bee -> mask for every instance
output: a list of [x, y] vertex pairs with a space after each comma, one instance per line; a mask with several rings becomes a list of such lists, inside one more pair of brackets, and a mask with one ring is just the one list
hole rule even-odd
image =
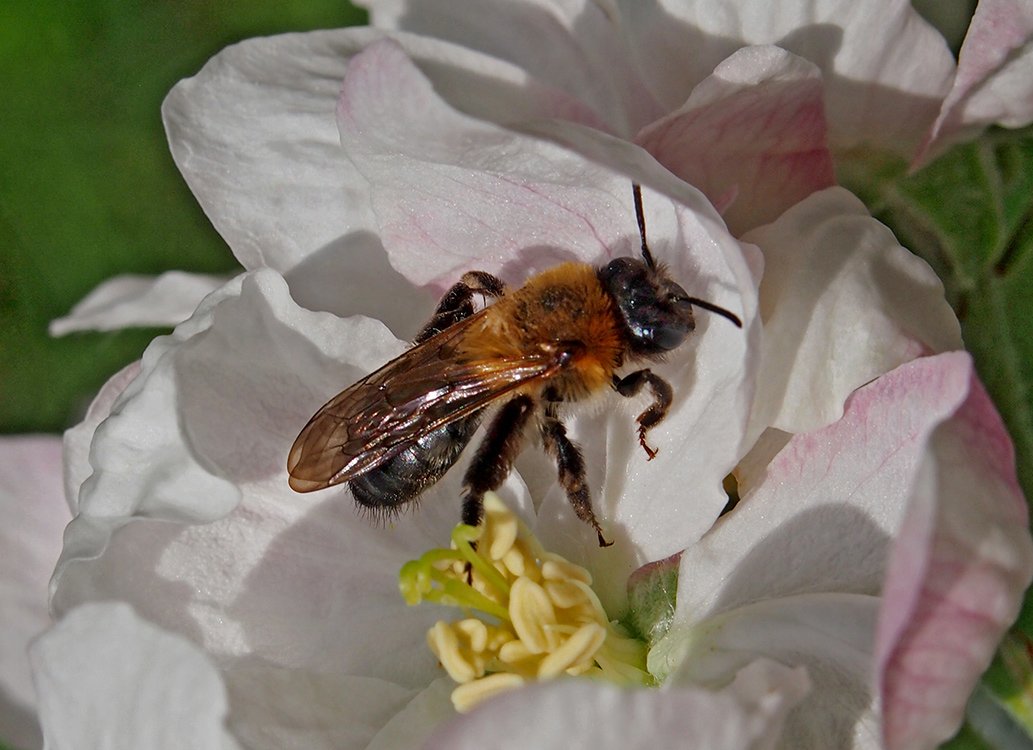
[[[296, 439], [286, 460], [291, 488], [306, 493], [346, 482], [357, 503], [376, 514], [388, 514], [415, 500], [453, 466], [487, 414], [491, 415], [483, 438], [463, 477], [462, 522], [476, 527], [482, 519], [484, 494], [498, 488], [509, 474], [530, 425], [537, 431], [545, 451], [556, 461], [559, 480], [577, 517], [595, 529], [600, 546], [610, 546], [594, 514], [581, 449], [569, 439], [560, 408], [609, 389], [630, 398], [648, 388], [653, 400], [637, 417], [638, 441], [650, 461], [658, 451], [647, 442], [648, 431], [664, 419], [673, 401], [673, 387], [647, 367], [619, 376], [618, 371], [627, 364], [659, 360], [682, 344], [694, 329], [693, 306], [724, 316], [741, 329], [741, 320], [730, 311], [687, 294], [655, 260], [647, 244], [640, 185], [633, 184], [633, 196], [641, 242], [641, 258], [618, 257], [600, 268], [571, 261], [543, 271], [512, 292], [499, 278], [481, 271], [469, 271], [444, 295], [430, 320], [403, 354], [338, 394], [315, 413]], [[494, 301], [475, 311], [475, 294]]]

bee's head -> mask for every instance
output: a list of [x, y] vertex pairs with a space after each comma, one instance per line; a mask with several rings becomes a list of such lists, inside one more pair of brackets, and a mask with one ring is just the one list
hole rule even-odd
[[619, 257], [599, 270], [598, 277], [616, 306], [630, 336], [629, 344], [633, 354], [640, 356], [656, 356], [677, 348], [695, 327], [692, 305], [696, 302], [683, 288], [668, 277], [664, 268], [631, 257]]
[[666, 268], [654, 259], [647, 242], [644, 210], [640, 184], [633, 183], [633, 198], [641, 242], [642, 260], [629, 257], [616, 258], [598, 271], [598, 278], [617, 307], [629, 334], [629, 347], [633, 355], [642, 357], [657, 356], [679, 347], [695, 326], [692, 307], [696, 306], [723, 316], [741, 329], [742, 323], [738, 316], [726, 309], [707, 301], [691, 296], [668, 276]]

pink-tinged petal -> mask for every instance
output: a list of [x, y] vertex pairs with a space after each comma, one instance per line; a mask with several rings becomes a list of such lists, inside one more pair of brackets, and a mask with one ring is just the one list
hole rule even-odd
[[831, 423], [841, 415], [845, 398], [856, 388], [916, 356], [962, 348], [959, 322], [944, 298], [942, 283], [926, 263], [899, 245], [890, 230], [869, 215], [863, 204], [847, 191], [835, 188], [812, 195], [771, 224], [748, 233], [743, 239], [757, 244], [764, 253], [766, 270], [761, 287], [761, 313], [764, 320], [762, 363], [755, 411], [751, 419], [751, 435], [771, 426], [792, 433], [807, 431]]
[[107, 381], [92, 401], [82, 422], [67, 430], [63, 437], [63, 469], [65, 497], [73, 514], [77, 512], [81, 484], [94, 472], [89, 460], [90, 446], [97, 428], [111, 413], [112, 406], [126, 388], [140, 372], [141, 364], [139, 360], [128, 365], [111, 377]]
[[[379, 232], [393, 265], [414, 282], [444, 289], [472, 266], [500, 274], [507, 281], [520, 284], [529, 274], [562, 260], [600, 261], [637, 251], [639, 239], [629, 190], [632, 178], [672, 191], [683, 203], [708, 214], [705, 240], [725, 231], [697, 192], [673, 178], [635, 147], [584, 128], [541, 132], [542, 137], [561, 139], [576, 132], [582, 156], [566, 141], [562, 147], [461, 114], [443, 100], [397, 44], [382, 41], [352, 59], [343, 85], [338, 113], [344, 150], [368, 179]], [[680, 229], [667, 218], [647, 216], [651, 242], [655, 247], [676, 239], [683, 245], [704, 240], [699, 230], [687, 237], [668, 234]]]
[[[366, 27], [250, 40], [228, 48], [211, 60], [195, 77], [180, 82], [165, 99], [163, 114], [173, 156], [202, 207], [246, 269], [268, 266], [290, 274], [292, 289], [306, 305], [332, 303], [342, 281], [326, 273], [327, 264], [338, 266], [343, 255], [361, 276], [353, 284], [360, 290], [378, 276], [366, 276], [367, 254], [382, 254], [375, 237], [375, 218], [370, 211], [367, 184], [342, 151], [333, 115], [349, 58], [386, 34]], [[557, 116], [594, 124], [600, 121], [584, 104], [507, 63], [442, 41], [399, 33], [394, 35], [426, 72], [442, 94], [460, 108], [484, 118], [511, 121]], [[344, 315], [353, 312], [338, 305], [327, 308]], [[382, 312], [382, 301], [371, 313]]]
[[1016, 480], [1013, 447], [1001, 421], [975, 373], [969, 368], [969, 395], [951, 419], [936, 428], [908, 503], [907, 515], [891, 553], [876, 644], [877, 682], [882, 698], [886, 747], [893, 750], [931, 747], [950, 737], [960, 727], [970, 693], [993, 657], [997, 643], [1017, 615], [1033, 573], [1033, 543], [1029, 535], [1027, 506]]
[[970, 358], [959, 352], [918, 359], [894, 370], [855, 392], [848, 400], [843, 418], [825, 428], [794, 435], [769, 465], [765, 474], [697, 545], [683, 552], [677, 599], [679, 618], [694, 624], [737, 607], [771, 598], [821, 592], [875, 595], [881, 589], [890, 541], [903, 519], [906, 500], [933, 429], [955, 412], [968, 393]]
[[373, 26], [385, 29], [399, 29], [448, 41], [512, 63], [529, 72], [536, 79], [547, 83], [583, 102], [600, 118], [599, 127], [627, 138], [663, 112], [645, 86], [631, 63], [619, 17], [615, 8], [586, 0], [558, 3], [547, 0], [483, 0], [472, 6], [441, 0], [365, 0], [359, 4], [369, 8]]
[[173, 326], [189, 318], [204, 297], [225, 283], [227, 279], [213, 276], [172, 271], [155, 278], [131, 275], [118, 276], [105, 281], [74, 306], [67, 316], [52, 321], [49, 328], [51, 336], [62, 336], [75, 331], [109, 331], [132, 327]]
[[71, 517], [65, 502], [61, 479], [61, 441], [55, 436], [0, 436], [0, 511], [4, 519], [0, 534], [0, 604], [3, 613], [3, 627], [0, 631], [0, 743], [16, 747], [39, 747], [42, 742], [36, 715], [37, 702], [30, 674], [27, 652], [30, 640], [51, 625], [47, 604], [47, 585], [61, 548], [62, 531]]
[[[816, 743], [818, 747], [874, 746], [879, 731], [872, 723], [872, 658], [878, 602], [892, 540], [904, 518], [907, 499], [924, 482], [923, 461], [935, 447], [936, 428], [951, 418], [969, 395], [972, 362], [965, 353], [950, 353], [908, 362], [852, 394], [842, 418], [826, 428], [793, 436], [731, 513], [725, 515], [701, 541], [682, 554], [675, 624], [650, 661], [662, 660], [661, 672], [677, 670], [683, 678], [708, 683], [729, 677], [744, 660], [763, 653], [788, 664], [806, 666], [815, 683], [818, 705], [840, 693], [850, 699], [829, 715], [835, 741]], [[802, 724], [793, 724], [791, 731], [806, 731]]]
[[731, 231], [736, 235], [776, 219], [781, 213], [813, 192], [836, 184], [831, 155], [828, 151], [821, 76], [815, 65], [776, 47], [749, 47], [736, 52], [695, 88], [687, 101], [677, 110], [644, 128], [634, 140], [674, 173], [703, 191], [717, 206], [726, 194], [736, 196], [730, 208], [721, 212]]
[[621, 0], [620, 5], [638, 68], [658, 99], [671, 111], [683, 104], [694, 86], [708, 76], [719, 63], [741, 46], [774, 44], [816, 64], [821, 69], [826, 87], [826, 111], [830, 132], [830, 145], [838, 151], [869, 143], [909, 156], [937, 115], [939, 103], [947, 92], [955, 63], [941, 35], [918, 15], [907, 0], [875, 0], [859, 3], [848, 0], [818, 0], [806, 3], [773, 3], [766, 0], [746, 0], [732, 4], [718, 0], [667, 0], [655, 3]]
[[981, 0], [976, 9], [961, 49], [953, 86], [943, 103], [938, 117], [915, 158], [916, 167], [944, 151], [948, 145], [972, 137], [989, 124], [999, 124], [1009, 128], [1021, 127], [1033, 121], [1033, 4], [1027, 0]]
[[71, 750], [84, 747], [219, 750], [239, 747], [223, 725], [227, 710], [226, 691], [214, 666], [199, 649], [180, 637], [168, 633], [139, 618], [124, 604], [90, 604], [72, 613], [33, 645], [31, 656], [40, 702], [40, 716], [47, 748], [54, 750]]
[[495, 698], [445, 726], [424, 746], [428, 750], [462, 750], [478, 748], [560, 750], [576, 747], [621, 750], [648, 750], [673, 747], [704, 750], [766, 750], [778, 746], [785, 717], [807, 692], [810, 683], [804, 670], [791, 670], [773, 662], [759, 660], [743, 668], [729, 685], [714, 691], [699, 688], [643, 689], [631, 690], [585, 681], [569, 681], [540, 684]]

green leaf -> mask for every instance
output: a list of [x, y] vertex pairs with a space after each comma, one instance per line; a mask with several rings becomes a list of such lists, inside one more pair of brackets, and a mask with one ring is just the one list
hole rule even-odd
[[902, 243], [923, 257], [942, 278], [949, 299], [958, 315], [967, 348], [972, 352], [979, 373], [1006, 422], [1016, 448], [1019, 478], [1028, 498], [1033, 496], [1033, 404], [1029, 388], [1033, 380], [1033, 205], [1033, 128], [1016, 131], [994, 130], [977, 141], [954, 149], [914, 175], [893, 176], [888, 170], [881, 170], [876, 181], [869, 181], [867, 197], [877, 216], [893, 229]]
[[1019, 631], [1007, 635], [1000, 645], [995, 660], [983, 678], [983, 683], [986, 694], [986, 701], [993, 703], [1001, 711], [1006, 712], [1016, 725], [1024, 730], [1029, 737], [1033, 737], [1033, 640]]
[[14, 2], [0, 3], [0, 88], [4, 93], [3, 135], [0, 146], [0, 432], [55, 431], [73, 424], [104, 379], [138, 356], [157, 331], [81, 334], [55, 340], [47, 336], [47, 322], [61, 315], [102, 280], [119, 273], [155, 274], [170, 269], [220, 273], [238, 268], [227, 248], [206, 220], [172, 162], [161, 125], [160, 102], [176, 80], [194, 74], [208, 58], [225, 45], [249, 36], [362, 22], [365, 15], [337, 0], [280, 0], [147, 2], [143, 0], [71, 0], [59, 3]]

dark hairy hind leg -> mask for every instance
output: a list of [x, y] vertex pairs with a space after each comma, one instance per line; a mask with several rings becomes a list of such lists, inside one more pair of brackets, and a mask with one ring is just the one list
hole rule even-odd
[[673, 390], [670, 384], [648, 369], [643, 369], [629, 374], [623, 378], [613, 377], [613, 387], [621, 396], [630, 397], [637, 395], [643, 387], [648, 385], [653, 394], [654, 402], [637, 417], [639, 442], [651, 461], [656, 455], [659, 449], [651, 448], [646, 441], [646, 432], [664, 419], [673, 400]]
[[505, 285], [501, 280], [490, 274], [480, 271], [471, 271], [464, 274], [459, 282], [452, 286], [441, 299], [431, 319], [417, 335], [414, 340], [414, 344], [419, 344], [473, 314], [473, 296], [478, 293], [486, 297], [498, 298], [505, 293]]
[[606, 540], [592, 508], [590, 493], [587, 483], [584, 459], [580, 449], [568, 438], [565, 427], [555, 414], [555, 406], [549, 405], [546, 410], [540, 429], [545, 449], [556, 461], [559, 481], [566, 493], [569, 501], [579, 519], [591, 525], [596, 531], [600, 548], [609, 546], [613, 543]]
[[462, 510], [462, 523], [474, 526], [480, 525], [483, 515], [483, 498], [486, 493], [498, 489], [510, 472], [514, 461], [520, 450], [523, 431], [534, 412], [534, 401], [528, 396], [521, 395], [512, 399], [499, 410], [488, 427], [486, 436], [478, 448], [466, 472], [463, 482], [465, 491]]

